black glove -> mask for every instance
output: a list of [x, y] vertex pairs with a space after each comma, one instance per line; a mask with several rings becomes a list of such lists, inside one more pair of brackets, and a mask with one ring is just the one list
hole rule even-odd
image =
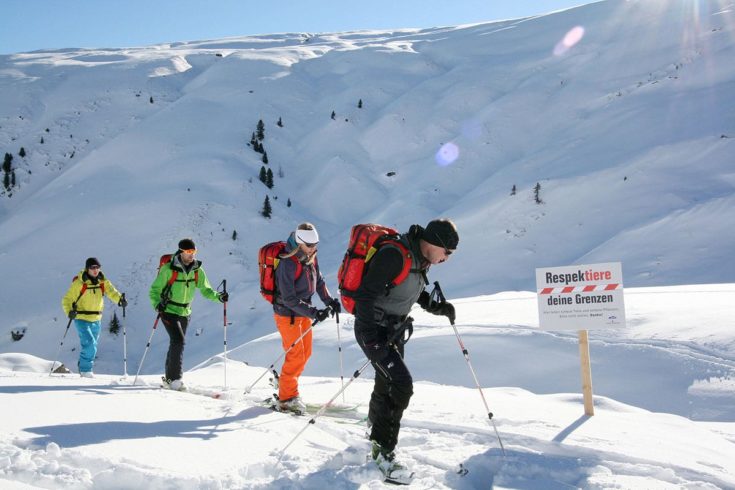
[[429, 306], [431, 302], [430, 295], [426, 290], [423, 290], [420, 295], [417, 301], [417, 302], [423, 309], [428, 311]]
[[331, 308], [332, 312], [338, 314], [342, 312], [342, 310], [341, 305], [339, 300], [335, 298], [333, 298], [327, 306]]
[[119, 299], [118, 306], [125, 308], [128, 304], [127, 299], [123, 296]]
[[387, 357], [389, 353], [389, 348], [386, 344], [379, 342], [364, 345], [364, 350], [368, 359], [372, 362], [376, 363], [381, 361]]
[[68, 314], [68, 318], [71, 319], [75, 319], [77, 315], [77, 311], [75, 310], [70, 310]]
[[330, 310], [330, 308], [323, 308], [325, 309], [318, 310], [316, 311], [314, 319], [316, 321], [321, 322], [328, 318]]
[[229, 300], [229, 296], [228, 292], [224, 291], [219, 293], [219, 301], [223, 303], [228, 301]]
[[437, 311], [432, 313], [439, 315], [446, 316], [450, 321], [450, 323], [454, 324], [456, 317], [455, 308], [451, 303], [447, 302], [443, 302], [438, 304]]
[[156, 306], [156, 311], [160, 313], [164, 313], [165, 311], [165, 305], [159, 302]]

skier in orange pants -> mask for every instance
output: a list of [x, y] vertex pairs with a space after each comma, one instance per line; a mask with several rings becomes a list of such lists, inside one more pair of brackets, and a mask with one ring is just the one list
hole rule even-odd
[[[322, 321], [327, 318], [330, 312], [339, 312], [341, 308], [338, 300], [331, 297], [316, 260], [317, 246], [319, 238], [316, 228], [310, 223], [301, 223], [289, 237], [285, 252], [280, 258], [280, 263], [275, 272], [276, 294], [273, 303], [275, 321], [282, 338], [283, 347], [285, 351], [312, 326], [312, 320]], [[312, 334], [310, 330], [286, 355], [279, 380], [279, 410], [304, 413], [306, 408], [299, 395], [298, 378], [303, 371], [312, 351]], [[315, 292], [327, 307], [321, 310], [311, 305], [311, 298]]]

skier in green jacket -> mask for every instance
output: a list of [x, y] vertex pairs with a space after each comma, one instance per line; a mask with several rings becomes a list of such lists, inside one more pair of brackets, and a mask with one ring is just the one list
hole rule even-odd
[[165, 364], [165, 382], [172, 389], [181, 391], [185, 389], [182, 379], [182, 368], [185, 337], [191, 313], [191, 304], [197, 288], [205, 298], [212, 301], [227, 302], [228, 292], [218, 292], [212, 288], [202, 267], [202, 262], [193, 258], [198, 251], [192, 239], [186, 238], [179, 242], [177, 252], [171, 256], [170, 261], [162, 266], [150, 288], [149, 295], [152, 306], [156, 309], [169, 336], [170, 342]]

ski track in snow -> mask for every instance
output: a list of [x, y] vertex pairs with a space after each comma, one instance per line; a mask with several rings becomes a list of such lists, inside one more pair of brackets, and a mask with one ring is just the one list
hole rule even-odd
[[[512, 430], [502, 420], [499, 426], [506, 450], [506, 456], [502, 455], [491, 427], [461, 427], [450, 422], [442, 423], [418, 420], [409, 412], [402, 425], [398, 457], [418, 474], [410, 488], [443, 488], [466, 489], [499, 487], [520, 488], [608, 488], [608, 479], [613, 473], [618, 480], [643, 481], [653, 478], [663, 483], [682, 488], [727, 488], [729, 483], [685, 469], [601, 451], [591, 451], [523, 435], [523, 426], [534, 421], [517, 422]], [[262, 463], [245, 466], [226, 476], [192, 477], [163, 472], [152, 463], [150, 467], [122, 459], [118, 461], [90, 456], [86, 450], [61, 448], [56, 442], [49, 442], [43, 447], [19, 440], [0, 443], [0, 478], [12, 476], [12, 480], [46, 488], [161, 488], [204, 489], [237, 488], [318, 488], [328, 478], [333, 488], [353, 488], [357, 485], [380, 486], [381, 473], [366, 459], [370, 447], [364, 423], [349, 423], [323, 415], [304, 434], [301, 444], [308, 448], [308, 456], [300, 455], [303, 447], [286, 452], [280, 465], [276, 464], [277, 452], [270, 453]], [[228, 414], [261, 407], [245, 400], [234, 390], [224, 393], [220, 390], [192, 386], [189, 394], [151, 387], [133, 387], [120, 380], [108, 385], [95, 385], [95, 390], [114, 393], [115, 389], [142, 388], [141, 394], [173, 398], [181, 402], [196, 402], [197, 397], [211, 400]], [[297, 417], [287, 414], [278, 415], [299, 424], [309, 424], [310, 416]], [[257, 417], [238, 423], [242, 428], [257, 424]], [[460, 463], [468, 470], [468, 475], [458, 475]], [[333, 439], [332, 443], [324, 443], [324, 434]], [[211, 398], [213, 394], [222, 394], [220, 399]], [[23, 376], [32, 384], [33, 377]], [[342, 447], [335, 452], [334, 444]]]

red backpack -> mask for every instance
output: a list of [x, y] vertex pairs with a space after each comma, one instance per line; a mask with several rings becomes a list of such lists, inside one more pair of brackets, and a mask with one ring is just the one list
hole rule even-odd
[[[272, 304], [275, 300], [276, 292], [275, 271], [278, 266], [281, 259], [280, 255], [285, 252], [287, 244], [283, 241], [277, 241], [266, 244], [259, 249], [258, 259], [258, 263], [260, 279], [260, 290], [261, 294], [265, 300]], [[297, 267], [295, 279], [299, 278], [302, 272], [303, 267], [300, 261], [295, 257], [290, 257], [296, 262]]]
[[338, 286], [340, 291], [342, 304], [347, 312], [354, 313], [355, 302], [354, 295], [361, 283], [366, 270], [366, 266], [369, 261], [382, 245], [389, 243], [397, 247], [401, 252], [404, 258], [403, 267], [400, 273], [392, 282], [390, 287], [395, 287], [407, 278], [411, 268], [412, 260], [411, 253], [400, 240], [400, 235], [396, 229], [376, 224], [359, 224], [352, 227], [348, 247], [338, 272]]

